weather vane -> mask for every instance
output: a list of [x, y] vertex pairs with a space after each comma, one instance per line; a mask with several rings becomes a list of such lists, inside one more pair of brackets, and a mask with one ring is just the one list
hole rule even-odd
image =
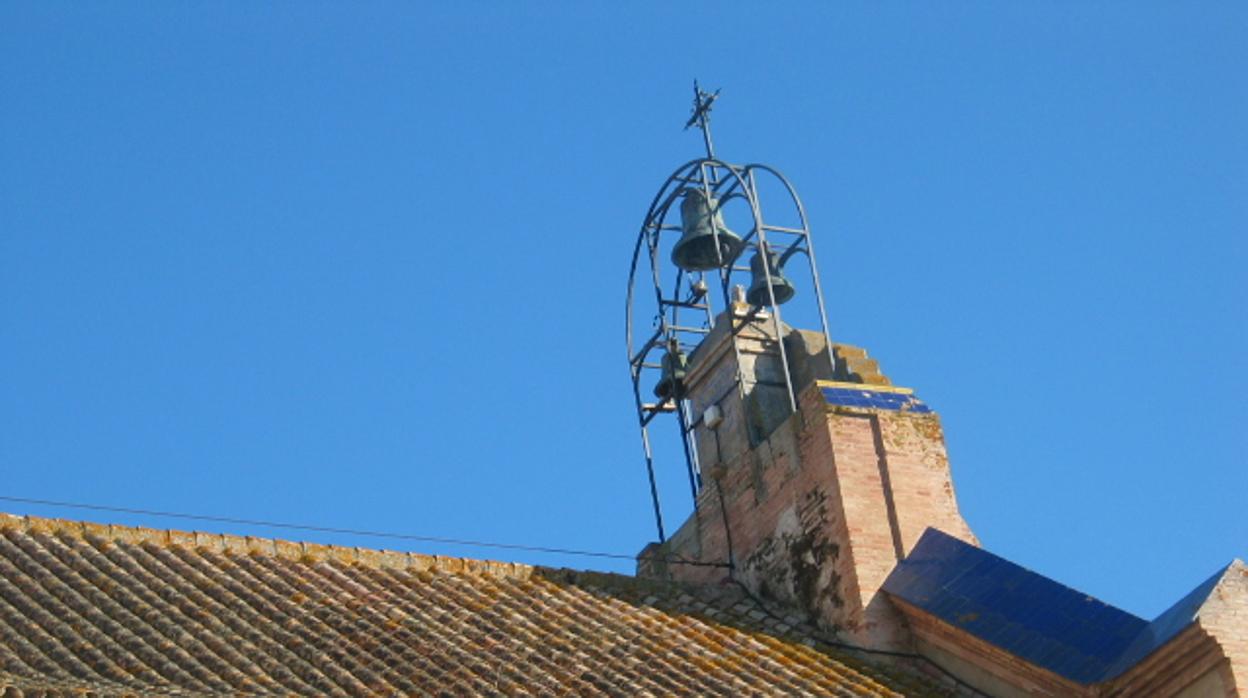
[[718, 88], [712, 93], [701, 90], [695, 78], [694, 83], [694, 104], [691, 116], [685, 126], [685, 130], [695, 125], [702, 131], [708, 159], [714, 159], [713, 144], [710, 131], [709, 116], [714, 101], [718, 98], [720, 92]]

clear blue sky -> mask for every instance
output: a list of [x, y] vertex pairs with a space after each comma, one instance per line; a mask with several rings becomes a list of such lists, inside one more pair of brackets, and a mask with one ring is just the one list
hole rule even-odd
[[[683, 132], [692, 77], [724, 90], [714, 117], [718, 152], [728, 160], [770, 162], [793, 179], [810, 212], [835, 339], [866, 346], [898, 384], [911, 386], [943, 416], [961, 508], [987, 549], [1144, 616], [1160, 611], [1233, 557], [1248, 557], [1248, 430], [1245, 426], [1248, 193], [1248, 4], [1228, 3], [807, 3], [780, 9], [744, 3], [627, 6], [592, 3], [7, 3], [0, 17], [0, 494], [412, 533], [636, 553], [654, 534], [624, 355], [622, 316], [628, 260], [646, 206], [666, 175], [702, 150], [694, 132]], [[412, 544], [425, 552], [628, 570], [628, 563]], [[690, 507], [677, 452], [663, 453], [669, 521], [682, 519]], [[190, 523], [5, 503], [6, 511], [187, 528]], [[346, 536], [277, 534], [376, 547], [395, 544]], [[197, 528], [275, 535], [270, 530], [203, 524]]]

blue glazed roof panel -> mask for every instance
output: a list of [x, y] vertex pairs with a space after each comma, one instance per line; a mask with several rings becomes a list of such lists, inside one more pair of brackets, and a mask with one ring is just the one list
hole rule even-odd
[[845, 388], [841, 387], [824, 387], [822, 390], [825, 401], [832, 405], [892, 411], [905, 411], [919, 413], [929, 413], [933, 410], [914, 395], [881, 390]]
[[1102, 679], [1148, 625], [1146, 621], [936, 530], [928, 529], [908, 557], [900, 563], [884, 584], [884, 591], [1037, 665], [1085, 684]]

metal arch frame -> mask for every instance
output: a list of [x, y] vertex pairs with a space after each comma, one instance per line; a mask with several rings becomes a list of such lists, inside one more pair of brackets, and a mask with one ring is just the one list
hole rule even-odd
[[[669, 343], [693, 336], [706, 336], [714, 326], [715, 314], [710, 292], [682, 300], [680, 294], [686, 271], [677, 268], [671, 297], [664, 297], [662, 271], [666, 263], [660, 259], [660, 237], [664, 231], [681, 232], [681, 226], [664, 224], [672, 205], [687, 187], [700, 187], [709, 200], [718, 200], [715, 214], [727, 202], [741, 197], [750, 206], [754, 227], [742, 236], [742, 246], [733, 262], [718, 269], [724, 309], [731, 308], [733, 274], [751, 270], [736, 263], [749, 248], [773, 250], [780, 266], [799, 251], [807, 257], [823, 333], [832, 358], [827, 316], [806, 214], [800, 198], [786, 177], [770, 166], [759, 164], [737, 166], [709, 156], [684, 163], [669, 176], [654, 197], [642, 225], [633, 251], [626, 297], [626, 347], [652, 500], [660, 542], [666, 539], [648, 429], [650, 422], [663, 411], [676, 413], [695, 509], [701, 485], [701, 474], [694, 442], [688, 402], [678, 396], [654, 404], [642, 401], [643, 376], [662, 365], [648, 359], [654, 350], [668, 351]], [[758, 196], [756, 172], [772, 176], [784, 186], [797, 213], [801, 228], [768, 225], [764, 220]], [[634, 302], [643, 245], [649, 254], [649, 269], [658, 309], [655, 332], [638, 346], [634, 340]], [[763, 254], [761, 260], [768, 291], [767, 304], [753, 307], [732, 329], [733, 337], [768, 308], [777, 338], [783, 338], [781, 313], [772, 288], [773, 271], [769, 255]], [[779, 342], [780, 356], [791, 410], [796, 411], [796, 398], [784, 341]], [[680, 309], [703, 310], [706, 317], [703, 327], [679, 324]], [[770, 248], [767, 233], [791, 236], [791, 242], [782, 248]], [[734, 338], [733, 349], [738, 354], [736, 387], [739, 397], [744, 397], [745, 384], [740, 371], [739, 349]], [[689, 274], [705, 281], [707, 272], [693, 272]], [[718, 226], [712, 225], [718, 251]]]

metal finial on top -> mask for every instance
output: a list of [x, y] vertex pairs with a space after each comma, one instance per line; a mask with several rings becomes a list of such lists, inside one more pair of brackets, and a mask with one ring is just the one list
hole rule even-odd
[[695, 125], [702, 131], [708, 159], [714, 159], [713, 144], [710, 131], [709, 116], [713, 103], [719, 95], [721, 90], [717, 89], [712, 93], [701, 90], [695, 78], [694, 83], [694, 104], [691, 116], [685, 126], [686, 130]]

